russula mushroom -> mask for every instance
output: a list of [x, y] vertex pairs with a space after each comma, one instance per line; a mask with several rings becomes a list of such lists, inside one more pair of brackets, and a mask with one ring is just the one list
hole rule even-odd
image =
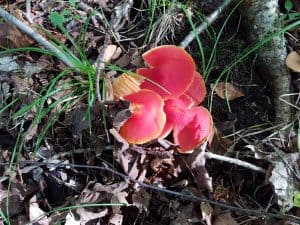
[[140, 76], [132, 74], [130, 75], [125, 73], [120, 76], [114, 79], [112, 84], [114, 95], [116, 99], [120, 99], [123, 96], [129, 95], [129, 94], [137, 92], [140, 90], [140, 87], [139, 87], [143, 80]]
[[173, 135], [174, 143], [180, 147], [179, 150], [180, 152], [185, 153], [190, 152], [205, 141], [206, 141], [212, 131], [212, 119], [210, 114], [207, 109], [201, 106], [192, 106], [191, 102], [188, 99], [178, 98], [176, 99], [170, 99], [165, 101], [164, 111], [165, 111], [167, 119], [166, 124], [163, 131], [160, 136], [160, 138], [167, 136], [173, 129]]
[[287, 67], [296, 72], [300, 72], [300, 55], [295, 51], [291, 51], [293, 52], [289, 53], [286, 59], [286, 63]]
[[150, 141], [157, 138], [161, 133], [165, 125], [166, 119], [165, 113], [163, 109], [164, 105], [164, 102], [160, 95], [150, 90], [142, 89], [137, 92], [123, 97], [122, 98], [130, 102], [130, 108], [132, 116], [126, 120], [124, 124], [120, 128], [119, 133], [125, 140], [132, 144], [142, 144]]
[[183, 49], [179, 47], [170, 45], [167, 45], [155, 48], [143, 54], [143, 58], [145, 62], [150, 68], [141, 68], [137, 70], [137, 73], [147, 78], [140, 86], [143, 89], [147, 89], [155, 91], [159, 94], [165, 99], [178, 97], [184, 93], [191, 85], [194, 79], [196, 67], [193, 58]]
[[196, 72], [192, 83], [185, 93], [183, 94], [185, 97], [189, 97], [193, 101], [193, 105], [199, 105], [204, 99], [206, 95], [206, 90], [205, 83], [202, 76], [197, 72]]
[[201, 106], [199, 106], [192, 108], [183, 110], [181, 120], [176, 122], [174, 125], [173, 136], [175, 144], [179, 145], [179, 152], [183, 153], [187, 153], [192, 151], [198, 146], [206, 141], [210, 135], [212, 131], [212, 119], [210, 114], [207, 109]]

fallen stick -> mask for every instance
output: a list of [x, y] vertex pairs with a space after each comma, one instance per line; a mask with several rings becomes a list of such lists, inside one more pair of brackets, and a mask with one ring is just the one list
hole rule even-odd
[[265, 174], [266, 172], [266, 170], [262, 168], [252, 164], [238, 159], [225, 156], [216, 154], [209, 152], [205, 152], [205, 156], [210, 159], [214, 159], [222, 161], [233, 164], [246, 168], [251, 170]]
[[78, 69], [74, 63], [70, 60], [68, 58], [62, 51], [37, 32], [35, 31], [29, 26], [12, 15], [6, 11], [1, 7], [0, 8], [0, 17], [1, 17], [6, 21], [15, 26], [20, 30], [26, 34], [38, 43], [51, 52], [64, 63], [76, 71], [78, 71]]
[[194, 30], [190, 31], [190, 33], [181, 41], [180, 46], [180, 47], [185, 48], [193, 41], [195, 37], [201, 33], [217, 19], [224, 10], [232, 1], [233, 0], [225, 0], [217, 9], [206, 18], [205, 17], [205, 21]]

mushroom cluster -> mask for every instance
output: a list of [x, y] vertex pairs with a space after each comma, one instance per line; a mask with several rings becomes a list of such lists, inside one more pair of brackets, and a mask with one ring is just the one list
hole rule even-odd
[[113, 85], [114, 94], [117, 99], [123, 99], [130, 102], [130, 109], [133, 115], [126, 120], [119, 130], [120, 135], [131, 144], [142, 144], [158, 138], [163, 138], [173, 132], [174, 143], [179, 146], [179, 151], [183, 153], [190, 152], [198, 146], [207, 140], [212, 131], [212, 119], [209, 111], [205, 108], [199, 105], [205, 97], [206, 93], [205, 83], [202, 77], [196, 70], [196, 66], [192, 57], [183, 49], [179, 47], [171, 45], [167, 45], [154, 48], [143, 54], [143, 58], [147, 68], [139, 68], [136, 72], [138, 75], [123, 74], [114, 80]]

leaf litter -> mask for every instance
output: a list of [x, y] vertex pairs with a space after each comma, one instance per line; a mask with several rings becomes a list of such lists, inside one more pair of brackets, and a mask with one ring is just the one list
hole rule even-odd
[[[204, 203], [200, 204], [180, 197], [172, 197], [162, 191], [168, 189], [198, 197], [204, 197], [232, 205], [239, 204], [255, 209], [259, 203], [266, 211], [271, 198], [253, 203], [252, 197], [256, 192], [256, 188], [266, 180], [273, 185], [274, 190], [259, 189], [258, 193], [262, 192], [276, 196], [275, 206], [270, 210], [277, 210], [278, 205], [287, 211], [293, 207], [293, 198], [299, 190], [298, 182], [281, 158], [266, 158], [260, 159], [253, 157], [253, 152], [245, 150], [245, 145], [259, 140], [260, 135], [246, 136], [248, 132], [241, 130], [231, 136], [224, 136], [230, 130], [247, 129], [245, 121], [251, 121], [252, 125], [262, 122], [262, 114], [266, 114], [264, 101], [255, 98], [255, 90], [264, 90], [259, 80], [245, 80], [231, 76], [232, 83], [219, 82], [214, 91], [220, 98], [212, 108], [217, 127], [213, 141], [207, 147], [188, 155], [179, 155], [174, 145], [161, 145], [155, 142], [139, 146], [131, 146], [118, 137], [117, 128], [110, 136], [111, 140], [107, 142], [107, 135], [100, 123], [106, 122], [110, 125], [121, 122], [127, 118], [115, 116], [127, 106], [115, 104], [112, 91], [109, 85], [110, 79], [120, 73], [120, 71], [104, 71], [107, 81], [107, 99], [114, 104], [105, 106], [107, 118], [103, 118], [103, 105], [94, 107], [89, 122], [87, 115], [87, 102], [85, 98], [80, 104], [75, 103], [61, 115], [53, 125], [38, 149], [36, 155], [31, 155], [37, 139], [51, 115], [60, 110], [63, 105], [59, 105], [43, 118], [41, 125], [29, 126], [36, 115], [36, 107], [26, 113], [25, 124], [24, 148], [19, 159], [20, 165], [11, 172], [7, 166], [1, 164], [1, 210], [6, 213], [5, 198], [9, 196], [9, 212], [20, 225], [35, 221], [41, 224], [53, 224], [63, 220], [67, 224], [111, 224], [115, 225], [128, 224], [214, 224], [236, 224], [243, 221], [238, 212], [229, 213], [217, 206]], [[1, 87], [0, 97], [5, 106], [12, 99], [20, 99], [0, 115], [0, 119], [5, 118], [6, 122], [0, 122], [0, 137], [1, 163], [9, 163], [13, 148], [17, 138], [20, 121], [10, 118], [13, 113], [37, 99], [42, 88], [48, 85], [60, 69], [66, 69], [65, 65], [50, 57], [26, 52], [19, 56], [5, 56], [0, 58], [0, 81]], [[63, 44], [70, 46], [67, 39], [58, 28], [64, 28], [75, 39], [80, 38], [80, 28], [90, 12], [79, 7], [70, 9], [66, 2], [53, 2], [44, 0], [32, 1], [33, 22], [45, 28]], [[121, 30], [106, 50], [105, 61], [130, 70], [143, 66], [141, 55], [144, 51], [140, 47], [142, 40], [136, 35], [132, 40], [130, 35], [139, 34], [139, 30], [131, 34]], [[207, 149], [219, 154], [239, 157], [272, 168], [270, 177], [264, 179], [258, 176], [252, 184], [247, 170], [214, 161], [204, 156]], [[87, 30], [86, 41], [86, 53], [90, 61], [94, 62], [103, 41], [106, 25], [94, 18]], [[0, 33], [0, 45], [6, 47], [21, 47], [36, 45], [33, 41], [14, 27], [2, 22]], [[74, 168], [67, 164], [79, 164], [85, 166], [100, 166], [123, 173], [135, 180], [161, 189], [161, 191], [147, 189], [106, 171], [99, 172], [91, 168]], [[117, 2], [105, 1], [81, 1], [92, 7], [102, 7], [107, 16], [112, 12]], [[66, 84], [88, 81], [82, 74], [72, 74], [58, 81], [55, 86], [55, 90]], [[71, 89], [55, 92], [45, 103], [45, 107], [69, 94]], [[286, 153], [284, 157], [288, 164], [296, 168], [299, 157], [298, 153]], [[125, 206], [82, 207], [72, 209], [72, 207], [91, 203], [121, 203]], [[51, 14], [61, 19], [55, 28], [46, 15], [50, 9], [54, 9], [57, 14]], [[229, 120], [223, 99], [232, 100], [232, 114], [237, 116]], [[183, 11], [178, 13], [181, 18], [176, 29], [183, 34], [180, 27], [185, 18]], [[138, 21], [141, 15], [137, 9], [135, 13], [136, 18], [126, 18], [128, 23]], [[208, 12], [214, 7], [202, 2], [200, 7]], [[217, 65], [207, 83], [212, 83], [213, 77], [219, 74]], [[9, 7], [22, 8], [22, 1], [16, 1]], [[177, 37], [172, 33], [169, 38], [162, 38], [160, 44]], [[55, 213], [51, 210], [72, 206], [63, 212]], [[259, 224], [264, 218], [247, 217]], [[238, 66], [245, 78], [249, 72]], [[11, 190], [7, 191], [8, 179], [12, 181]], [[18, 18], [24, 21], [21, 10], [17, 12]], [[251, 113], [255, 114], [256, 119], [248, 119]], [[60, 14], [64, 9], [69, 10], [64, 16]], [[219, 63], [221, 68], [225, 60], [221, 59]], [[69, 1], [76, 6], [79, 1]], [[173, 29], [166, 29], [165, 36]], [[241, 84], [241, 89], [232, 84]], [[225, 58], [231, 58], [221, 51]], [[235, 111], [245, 105], [248, 107]], [[138, 23], [138, 29], [143, 29]], [[206, 36], [202, 41], [207, 42]]]

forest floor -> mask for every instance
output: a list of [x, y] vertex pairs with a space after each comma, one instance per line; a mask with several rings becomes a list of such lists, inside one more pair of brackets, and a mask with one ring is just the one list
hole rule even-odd
[[[289, 73], [293, 85], [285, 94], [294, 97], [291, 105], [293, 113], [288, 123], [277, 123], [272, 90], [272, 80], [263, 76], [256, 64], [257, 52], [263, 40], [257, 40], [256, 44], [249, 43], [247, 29], [241, 5], [235, 0], [223, 8], [214, 20], [184, 48], [195, 60], [197, 68], [205, 80], [207, 94], [202, 105], [210, 110], [213, 120], [214, 135], [204, 144], [190, 154], [179, 153], [171, 137], [141, 145], [127, 145], [113, 128], [118, 113], [129, 106], [125, 102], [114, 100], [111, 83], [118, 75], [145, 66], [141, 55], [148, 50], [161, 45], [180, 45], [189, 33], [204, 22], [206, 17], [227, 1], [126, 0], [122, 1], [107, 0], [65, 1], [33, 0], [0, 1], [0, 7], [18, 19], [20, 23], [33, 29], [33, 36], [41, 35], [61, 52], [60, 56], [45, 48], [45, 41], [37, 41], [6, 20], [1, 12], [0, 25], [0, 224], [46, 224], [172, 225], [222, 225], [249, 224], [261, 225], [300, 224], [300, 182], [299, 157], [300, 145], [299, 110], [300, 70]], [[296, 1], [279, 1], [280, 20], [285, 27], [300, 19], [300, 8]], [[296, 26], [285, 31], [284, 35], [287, 52], [299, 51], [300, 29]]]

